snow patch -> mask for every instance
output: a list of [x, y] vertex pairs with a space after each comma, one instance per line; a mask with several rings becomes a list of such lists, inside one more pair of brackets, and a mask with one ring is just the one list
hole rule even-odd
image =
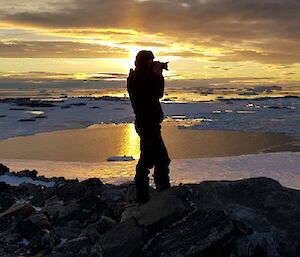
[[1, 175], [0, 178], [0, 182], [4, 182], [13, 186], [17, 186], [23, 183], [28, 183], [36, 185], [46, 186], [47, 187], [51, 187], [55, 185], [55, 182], [49, 182], [38, 180], [33, 180], [32, 178], [26, 177], [22, 177], [11, 175]]

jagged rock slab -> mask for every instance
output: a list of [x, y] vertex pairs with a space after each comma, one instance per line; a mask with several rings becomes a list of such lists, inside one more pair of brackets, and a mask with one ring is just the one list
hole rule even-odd
[[230, 250], [229, 246], [236, 237], [236, 234], [234, 226], [230, 220], [223, 211], [207, 210], [196, 210], [183, 219], [174, 224], [168, 228], [157, 233], [154, 237], [149, 240], [141, 250], [134, 255], [134, 257], [142, 256], [149, 257], [172, 257], [179, 256], [183, 257], [202, 256], [211, 256], [209, 257], [217, 256], [221, 253], [225, 256], [226, 251]]
[[[189, 192], [185, 187], [179, 187], [175, 188], [172, 188], [163, 192], [154, 194], [149, 202], [140, 206], [139, 208], [135, 208], [131, 215], [136, 218], [136, 219], [140, 225], [145, 227], [149, 230], [156, 231], [165, 227], [166, 227], [187, 215], [188, 212], [192, 210], [191, 204], [188, 200]], [[126, 215], [126, 211], [122, 215]], [[127, 212], [131, 210], [129, 209]], [[131, 216], [127, 215], [129, 217]]]
[[35, 209], [32, 206], [32, 205], [26, 202], [22, 203], [19, 203], [15, 204], [12, 206], [7, 210], [1, 213], [0, 214], [0, 219], [2, 218], [13, 217], [17, 217], [26, 218], [35, 213]]
[[134, 218], [131, 218], [115, 226], [101, 237], [99, 243], [102, 249], [102, 255], [100, 256], [107, 257], [128, 257], [132, 255], [135, 251], [141, 247], [146, 238], [144, 231], [141, 226], [139, 226]]

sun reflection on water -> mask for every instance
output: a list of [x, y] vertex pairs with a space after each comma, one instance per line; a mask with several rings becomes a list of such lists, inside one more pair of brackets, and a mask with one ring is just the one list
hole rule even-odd
[[121, 145], [120, 151], [118, 154], [118, 155], [122, 155], [131, 156], [135, 159], [137, 159], [139, 158], [140, 150], [140, 146], [139, 137], [135, 130], [134, 124], [132, 123], [128, 124], [124, 127], [124, 139], [122, 144]]

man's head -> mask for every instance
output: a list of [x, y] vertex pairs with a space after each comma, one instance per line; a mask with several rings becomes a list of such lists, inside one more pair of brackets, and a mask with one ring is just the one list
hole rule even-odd
[[153, 51], [143, 50], [137, 54], [135, 62], [136, 69], [141, 70], [147, 70], [151, 65], [153, 63], [154, 55], [152, 52]]

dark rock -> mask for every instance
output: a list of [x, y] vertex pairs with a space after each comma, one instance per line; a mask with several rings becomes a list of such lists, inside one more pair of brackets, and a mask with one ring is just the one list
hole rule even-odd
[[[10, 194], [4, 192], [0, 192], [0, 212], [2, 212], [6, 210], [14, 204], [16, 203], [15, 198]], [[1, 189], [1, 184], [0, 187]]]
[[223, 211], [207, 210], [197, 210], [168, 228], [157, 233], [146, 242], [144, 247], [133, 256], [157, 257], [182, 256], [186, 257], [199, 256], [228, 256], [230, 253], [230, 246], [236, 237], [234, 226]]
[[99, 178], [91, 178], [87, 179], [79, 183], [85, 187], [95, 189], [93, 190], [98, 190], [98, 189], [102, 188], [103, 184]]
[[242, 225], [246, 227], [240, 229], [240, 230], [244, 230], [246, 228], [246, 230], [253, 231], [249, 234], [252, 234], [254, 230], [255, 231], [259, 233], [267, 233], [267, 232], [275, 229], [275, 227], [269, 222], [267, 218], [253, 209], [242, 205], [234, 204], [229, 204], [226, 208], [225, 210], [228, 216], [233, 220], [234, 220], [237, 225], [238, 226]]
[[33, 257], [40, 256], [44, 256], [46, 255], [41, 255], [39, 254], [44, 254], [48, 252], [49, 249], [54, 248], [51, 244], [52, 243], [53, 244], [58, 243], [54, 240], [57, 238], [52, 238], [50, 237], [50, 240], [47, 242], [45, 239], [46, 236], [50, 236], [49, 235], [50, 234], [48, 230], [41, 230], [33, 236], [30, 240], [27, 248], [30, 249], [26, 252], [30, 255], [28, 256], [35, 256]]
[[33, 194], [29, 202], [35, 206], [41, 207], [45, 206], [45, 204], [46, 200], [51, 199], [52, 196], [56, 196], [55, 195], [56, 188], [54, 187], [50, 187], [38, 186], [38, 189], [35, 194]]
[[[300, 195], [299, 191], [285, 188], [280, 185], [277, 181], [267, 178], [251, 178], [238, 181], [218, 181], [204, 182], [197, 185], [188, 185], [189, 189], [193, 191], [192, 199], [198, 207], [207, 205], [203, 200], [208, 196], [211, 201], [209, 206], [222, 206], [227, 211], [228, 215], [252, 229], [254, 235], [261, 233], [269, 233], [268, 239], [274, 241], [281, 256], [297, 256], [300, 246], [300, 224], [298, 218], [300, 214]], [[214, 197], [209, 197], [214, 194]]]
[[35, 210], [30, 203], [25, 202], [23, 203], [19, 203], [15, 204], [12, 206], [7, 210], [1, 213], [0, 214], [0, 219], [2, 218], [13, 217], [21, 219], [24, 219], [34, 214], [35, 212]]
[[33, 215], [28, 218], [24, 220], [24, 222], [28, 221], [37, 226], [38, 228], [43, 229], [48, 229], [50, 228], [50, 224], [47, 218], [44, 214], [41, 213]]
[[120, 221], [125, 208], [124, 209], [124, 205], [126, 205], [126, 203], [119, 201], [111, 201], [107, 200], [108, 207], [101, 215], [109, 217], [117, 221]]
[[136, 195], [135, 184], [129, 184], [128, 186], [127, 184], [127, 189], [125, 197], [125, 200], [128, 202], [134, 202], [136, 197]]
[[45, 115], [38, 115], [34, 118], [39, 119], [44, 119], [48, 117]]
[[39, 250], [40, 244], [40, 240], [43, 235], [50, 227], [49, 221], [48, 220], [46, 216], [42, 214], [35, 214], [24, 220], [19, 222], [16, 226], [14, 231], [20, 234], [22, 238], [25, 238], [31, 241], [31, 244], [33, 244], [35, 249], [37, 249], [35, 251]]
[[40, 236], [41, 230], [37, 225], [33, 224], [30, 220], [26, 219], [26, 220], [21, 221], [17, 224], [15, 228], [15, 232], [21, 235], [21, 237], [25, 238], [29, 240], [30, 240], [37, 234], [39, 234]]
[[67, 109], [71, 108], [71, 105], [64, 105], [59, 108]]
[[247, 236], [243, 236], [238, 239], [235, 243], [234, 248], [232, 252], [230, 257], [277, 257], [281, 256], [278, 251], [278, 245], [276, 241], [273, 237], [273, 233], [255, 233], [257, 234], [252, 234]]
[[10, 171], [8, 167], [0, 163], [0, 175], [4, 175], [4, 174], [9, 172]]
[[77, 181], [73, 182], [68, 182], [65, 184], [57, 188], [56, 193], [59, 199], [64, 200], [62, 201], [67, 201], [71, 200], [78, 199], [84, 196], [86, 191], [86, 188], [81, 184]]
[[41, 196], [42, 187], [40, 186], [29, 183], [22, 183], [16, 188], [15, 188], [14, 192], [17, 197], [21, 199], [23, 199], [31, 203], [32, 205], [32, 201], [31, 200], [36, 197]]
[[55, 198], [55, 191], [56, 191], [55, 187], [47, 187], [39, 185], [35, 185], [30, 183], [23, 183], [18, 186], [18, 187], [14, 188], [14, 195], [19, 198], [25, 200], [29, 202], [33, 205], [35, 206], [42, 207], [44, 206], [46, 201], [52, 201], [50, 200], [54, 195], [55, 199], [54, 202], [56, 202], [60, 199]]
[[8, 184], [4, 182], [1, 181], [0, 184], [0, 191], [2, 192], [6, 192], [11, 191], [12, 187]]
[[77, 228], [66, 227], [59, 226], [55, 228], [54, 227], [53, 232], [61, 239], [66, 239], [70, 240], [76, 238], [80, 235], [81, 231], [81, 229]]
[[24, 177], [23, 176], [25, 177], [36, 178], [38, 173], [38, 171], [34, 170], [22, 170], [16, 173], [16, 175], [20, 177]]
[[94, 98], [94, 100], [110, 101], [124, 101], [129, 100], [124, 97], [108, 96], [100, 96], [102, 97]]
[[107, 206], [106, 201], [102, 200], [99, 196], [95, 195], [91, 195], [84, 197], [80, 198], [77, 202], [78, 202], [80, 208], [83, 209], [88, 209], [97, 208], [96, 212], [97, 211], [103, 211], [103, 209], [107, 208]]
[[55, 105], [49, 102], [45, 101], [38, 100], [24, 99], [17, 99], [16, 98], [15, 103], [17, 106], [36, 107], [54, 107]]
[[114, 257], [118, 256], [127, 257], [132, 256], [133, 253], [142, 246], [146, 238], [143, 229], [139, 226], [134, 218], [129, 218], [129, 219], [115, 226], [106, 233], [100, 237], [99, 243], [103, 251], [102, 256], [105, 257]]
[[102, 194], [104, 186], [100, 179], [98, 178], [92, 178], [85, 180], [81, 182], [80, 181], [80, 186], [82, 186], [83, 187], [85, 191], [85, 195], [83, 195], [80, 197], [85, 196], [91, 197], [92, 195], [95, 196], [96, 196], [102, 199]]
[[13, 107], [8, 110], [10, 110], [23, 111], [27, 109], [23, 108], [19, 108]]
[[[149, 202], [142, 205], [137, 209], [133, 215], [137, 220], [139, 224], [145, 227], [150, 230], [156, 231], [163, 228], [167, 227], [174, 222], [182, 218], [187, 215], [187, 213], [191, 211], [192, 207], [190, 203], [187, 199], [189, 192], [186, 188], [182, 187], [175, 187], [162, 192], [154, 194]], [[125, 216], [128, 209], [126, 209], [122, 215], [122, 220], [126, 220]], [[127, 215], [128, 217], [131, 215]]]
[[68, 241], [58, 246], [54, 249], [54, 254], [53, 252], [52, 257], [76, 257], [83, 256], [81, 257], [88, 256], [88, 255], [92, 246], [91, 245], [89, 239], [86, 237], [79, 237]]
[[[151, 201], [141, 205], [133, 202], [135, 195], [134, 185], [126, 184], [118, 186], [102, 184], [101, 180], [93, 178], [80, 182], [76, 180], [60, 180], [58, 184], [50, 188], [25, 183], [15, 187], [0, 182], [0, 243], [0, 256], [84, 257], [82, 256], [95, 257], [125, 256], [136, 257], [142, 256], [149, 257], [197, 257], [298, 257], [300, 253], [300, 225], [299, 221], [300, 211], [300, 191], [282, 187], [278, 182], [267, 178], [254, 178], [237, 181], [210, 181], [173, 187], [160, 193], [151, 193]], [[28, 200], [35, 206], [44, 207], [37, 213], [30, 203], [14, 204], [16, 199]], [[37, 174], [31, 174], [25, 171], [27, 175], [35, 178]], [[6, 174], [8, 168], [0, 165], [4, 168]]]
[[[8, 232], [0, 233], [0, 256], [2, 257], [19, 256], [18, 253], [22, 253], [22, 249], [23, 248], [22, 245], [18, 244], [19, 239], [19, 235], [10, 231]], [[23, 251], [23, 252], [27, 252], [25, 251]]]
[[43, 234], [41, 237], [41, 240], [40, 240], [42, 248], [45, 249], [49, 250], [53, 250], [61, 241], [60, 237], [53, 231], [43, 230], [44, 233]]
[[76, 106], [84, 106], [87, 104], [85, 103], [82, 102], [78, 103], [73, 103], [69, 105]]
[[81, 212], [79, 206], [77, 202], [73, 200], [65, 203], [61, 202], [57, 202], [52, 204], [46, 205], [41, 211], [41, 212], [46, 214], [49, 218], [51, 222], [52, 221], [59, 223], [57, 224], [65, 224], [67, 221], [76, 219], [78, 217], [78, 213], [80, 213]]
[[125, 199], [127, 189], [124, 187], [107, 184], [103, 187], [103, 189], [101, 193], [101, 198], [105, 200], [114, 201], [124, 201]]
[[113, 227], [116, 223], [116, 221], [109, 217], [103, 216], [102, 216], [100, 220], [97, 222], [95, 226], [96, 226], [97, 231], [99, 234], [103, 234]]
[[77, 220], [70, 220], [72, 221], [68, 221], [66, 224], [67, 227], [74, 228], [79, 228], [79, 229], [83, 228], [84, 225], [80, 222]]
[[80, 237], [87, 237], [90, 241], [92, 243], [96, 243], [99, 239], [100, 238], [100, 234], [97, 229], [97, 227], [95, 223], [88, 225], [86, 228], [81, 231]]
[[24, 122], [34, 122], [35, 120], [35, 118], [23, 118], [25, 119], [20, 119], [17, 121]]

